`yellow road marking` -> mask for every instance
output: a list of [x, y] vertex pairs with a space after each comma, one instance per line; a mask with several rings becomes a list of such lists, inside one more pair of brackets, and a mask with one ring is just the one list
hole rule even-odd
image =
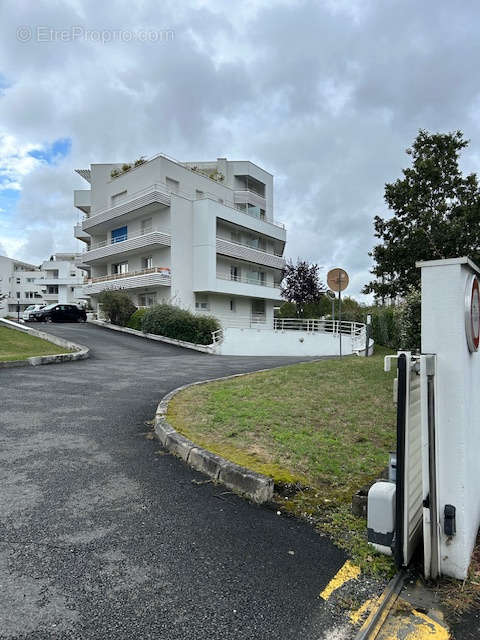
[[352, 564], [348, 559], [337, 573], [330, 581], [320, 595], [325, 600], [327, 600], [333, 592], [343, 585], [347, 581], [358, 578], [361, 572], [359, 567]]
[[350, 612], [349, 617], [353, 625], [357, 625], [366, 615], [370, 611], [372, 607], [376, 602], [378, 598], [371, 598], [373, 599], [368, 599], [355, 611]]
[[397, 640], [401, 638], [404, 640], [449, 640], [450, 634], [447, 628], [427, 615], [420, 612], [414, 609], [408, 609], [394, 611], [387, 621], [383, 629], [381, 630], [377, 640]]

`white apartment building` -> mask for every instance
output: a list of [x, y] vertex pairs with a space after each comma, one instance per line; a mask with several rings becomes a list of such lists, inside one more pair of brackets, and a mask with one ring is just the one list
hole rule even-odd
[[74, 235], [87, 245], [78, 265], [88, 273], [83, 290], [95, 306], [97, 294], [107, 289], [125, 289], [138, 306], [149, 306], [163, 301], [218, 317], [224, 326], [247, 326], [253, 321], [273, 325], [273, 308], [280, 303], [280, 284], [286, 235], [285, 228], [273, 220], [273, 176], [249, 161], [230, 161], [220, 157], [216, 161], [179, 163], [161, 154], [124, 171], [121, 164], [96, 164], [76, 172], [90, 184], [90, 189], [74, 191], [74, 205], [86, 214], [81, 224], [76, 225]]
[[49, 260], [44, 261], [40, 266], [41, 272], [35, 281], [36, 285], [40, 287], [45, 304], [62, 303], [78, 303], [83, 302], [82, 297], [83, 293], [82, 289], [84, 276], [83, 271], [76, 265], [80, 257], [78, 253], [57, 253], [50, 256]]
[[17, 314], [18, 305], [22, 312], [28, 305], [44, 303], [41, 288], [37, 283], [37, 280], [41, 274], [40, 267], [4, 256], [0, 256], [0, 317]]

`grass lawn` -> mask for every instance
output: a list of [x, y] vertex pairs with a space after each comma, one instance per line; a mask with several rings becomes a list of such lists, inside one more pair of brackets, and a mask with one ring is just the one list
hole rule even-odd
[[169, 405], [168, 421], [180, 432], [202, 446], [240, 464], [273, 477], [278, 489], [276, 499], [283, 509], [308, 518], [350, 552], [354, 560], [374, 573], [390, 573], [393, 565], [387, 557], [375, 555], [366, 543], [366, 522], [352, 515], [350, 507], [352, 495], [366, 483], [375, 479], [388, 463], [388, 452], [395, 447], [395, 411], [392, 399], [393, 374], [383, 372], [383, 356], [391, 351], [378, 347], [372, 358], [347, 357], [291, 366], [225, 381], [192, 387], [176, 395]]
[[20, 331], [6, 327], [0, 327], [0, 361], [6, 361], [23, 360], [33, 356], [51, 355], [70, 352], [70, 350], [64, 347], [60, 347], [52, 343], [30, 335]]

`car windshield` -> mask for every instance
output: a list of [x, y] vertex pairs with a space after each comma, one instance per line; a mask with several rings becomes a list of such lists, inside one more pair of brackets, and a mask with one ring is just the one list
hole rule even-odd
[[29, 311], [34, 309], [36, 307], [33, 305], [29, 305], [25, 310], [25, 311]]

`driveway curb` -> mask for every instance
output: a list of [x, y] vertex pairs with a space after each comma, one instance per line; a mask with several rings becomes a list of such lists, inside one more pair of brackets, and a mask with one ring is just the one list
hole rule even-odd
[[143, 338], [162, 342], [212, 355], [216, 355], [215, 345], [201, 345], [154, 334], [147, 333], [126, 327], [119, 326], [100, 320], [87, 320], [88, 323], [92, 324], [112, 330], [137, 336]]
[[52, 343], [58, 346], [76, 350], [72, 353], [38, 356], [34, 356], [21, 360], [0, 362], [0, 369], [11, 368], [26, 366], [35, 366], [88, 359], [90, 350], [88, 347], [71, 342], [52, 334], [18, 324], [0, 317], [0, 322], [8, 327], [34, 336]]
[[167, 450], [182, 459], [193, 468], [210, 477], [213, 481], [224, 485], [235, 492], [259, 504], [272, 500], [274, 488], [273, 479], [236, 464], [199, 446], [176, 431], [168, 422], [166, 418], [169, 403], [176, 394], [190, 387], [245, 376], [260, 371], [251, 372], [231, 375], [180, 386], [162, 398], [157, 407], [154, 422], [154, 430], [158, 439]]

